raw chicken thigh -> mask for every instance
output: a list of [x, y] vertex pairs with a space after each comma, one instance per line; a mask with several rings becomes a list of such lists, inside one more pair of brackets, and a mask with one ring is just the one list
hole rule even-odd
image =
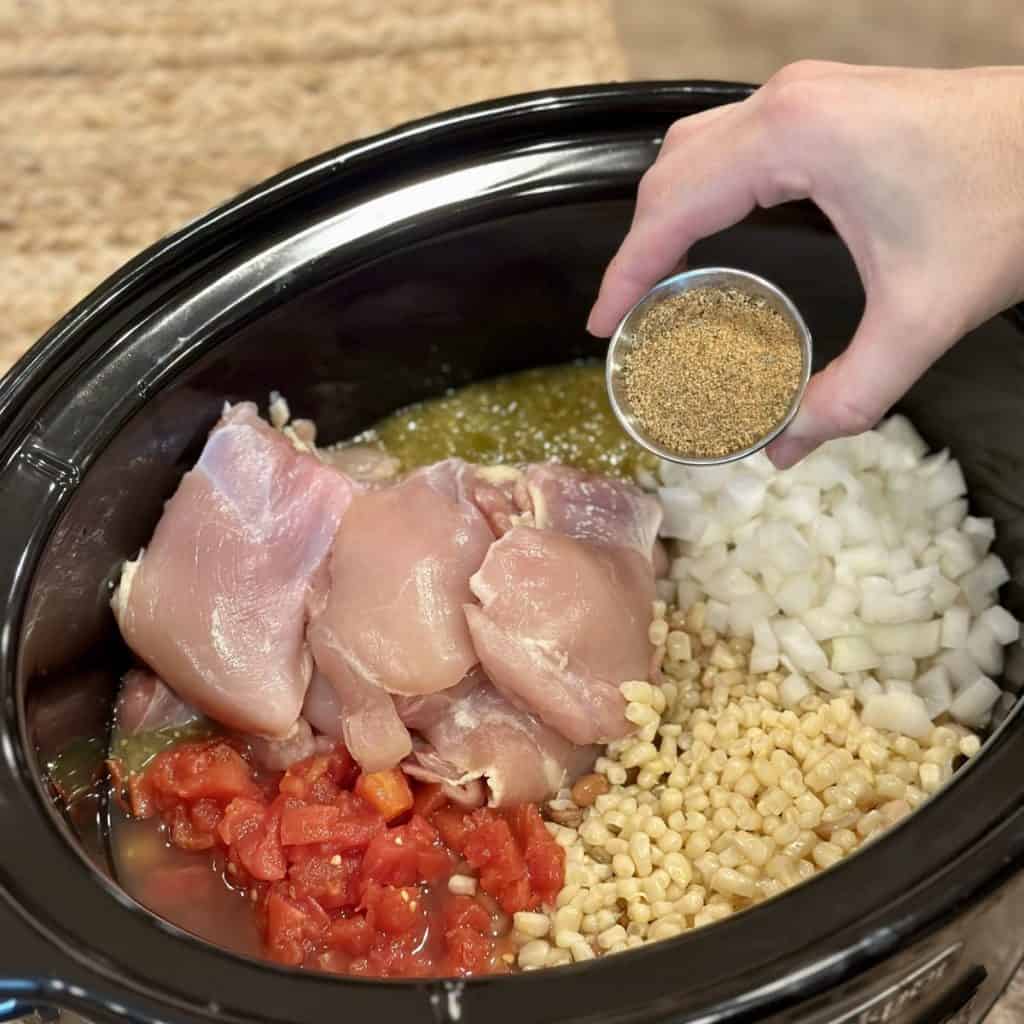
[[308, 691], [303, 711], [304, 718], [321, 733], [343, 741], [355, 760], [367, 771], [376, 771], [394, 767], [412, 751], [412, 742], [408, 731], [396, 711], [392, 695], [374, 684], [362, 681], [342, 665], [343, 683], [333, 683], [319, 672], [315, 672]]
[[542, 800], [589, 769], [598, 753], [595, 747], [578, 747], [505, 699], [478, 668], [457, 686], [427, 697], [395, 699], [398, 711], [406, 725], [416, 730], [425, 742], [417, 744], [405, 771], [420, 778], [461, 787], [478, 778], [487, 781], [490, 802], [495, 805]]
[[315, 432], [278, 410], [276, 431], [248, 403], [226, 409], [194, 470], [185, 475], [140, 560], [126, 565], [113, 604], [125, 640], [159, 677], [138, 673], [122, 702], [140, 722], [156, 721], [186, 704], [244, 736], [256, 761], [276, 771], [314, 752], [329, 738], [341, 740], [367, 773], [403, 766], [409, 775], [441, 782], [454, 797], [503, 804], [542, 800], [592, 766], [597, 744], [631, 732], [619, 686], [648, 676], [651, 648], [648, 639], [660, 505], [624, 483], [553, 465], [479, 467], [453, 458], [393, 479], [396, 465], [377, 449], [350, 447], [332, 465], [315, 446]]
[[166, 729], [183, 727], [200, 720], [202, 716], [193, 708], [186, 704], [158, 677], [147, 671], [135, 669], [129, 672], [122, 681], [116, 707], [116, 724], [119, 731], [126, 736]]
[[285, 737], [295, 728], [313, 667], [305, 641], [306, 609], [314, 580], [325, 559], [353, 491], [351, 481], [313, 456], [301, 453], [259, 417], [253, 403], [230, 406], [209, 437], [197, 466], [186, 475], [167, 505], [151, 541], [138, 560], [126, 565], [112, 604], [126, 643], [186, 702], [231, 728], [272, 738]]
[[658, 502], [627, 486], [552, 465], [529, 467], [524, 479], [535, 525], [516, 525], [494, 544], [469, 585], [480, 604], [468, 603], [465, 612], [479, 659], [488, 676], [504, 694], [576, 744], [606, 742], [631, 732], [619, 686], [626, 680], [648, 678], [650, 651], [647, 633], [655, 592], [652, 556], [661, 514]]
[[472, 599], [468, 578], [479, 568], [494, 538], [486, 519], [469, 497], [473, 468], [454, 458], [414, 472], [392, 487], [363, 492], [354, 498], [338, 530], [330, 563], [330, 586], [326, 604], [313, 618], [309, 637], [318, 667], [335, 686], [344, 704], [357, 684], [374, 685], [395, 694], [434, 693], [457, 684], [478, 661], [461, 608]]

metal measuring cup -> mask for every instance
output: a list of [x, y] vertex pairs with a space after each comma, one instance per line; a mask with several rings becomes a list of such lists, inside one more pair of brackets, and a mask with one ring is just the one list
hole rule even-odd
[[[627, 312], [610, 339], [606, 364], [607, 391], [613, 411], [627, 433], [640, 445], [662, 459], [680, 464], [696, 466], [721, 465], [742, 459], [762, 449], [782, 433], [796, 414], [810, 378], [812, 358], [812, 338], [810, 330], [792, 300], [774, 284], [754, 274], [733, 268], [711, 267], [684, 271], [668, 278], [655, 285]], [[732, 289], [762, 299], [788, 321], [794, 330], [801, 346], [802, 368], [800, 383], [783, 418], [763, 438], [741, 450], [714, 457], [691, 456], [668, 449], [648, 435], [630, 407], [624, 380], [624, 359], [634, 345], [637, 327], [652, 307], [678, 295], [699, 288]]]

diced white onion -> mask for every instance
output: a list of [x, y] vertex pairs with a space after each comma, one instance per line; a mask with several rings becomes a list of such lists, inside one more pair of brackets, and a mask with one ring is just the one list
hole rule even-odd
[[835, 637], [832, 641], [832, 648], [831, 667], [833, 671], [840, 673], [871, 670], [879, 666], [882, 658], [866, 639], [862, 636]]
[[819, 671], [829, 667], [827, 658], [824, 651], [803, 623], [790, 619], [779, 619], [774, 621], [773, 628], [781, 649], [790, 658], [797, 669], [806, 672]]
[[991, 675], [1001, 671], [1003, 663], [1002, 647], [983, 619], [979, 618], [974, 623], [969, 632], [966, 648], [969, 655], [984, 673]]
[[990, 679], [982, 674], [956, 696], [949, 709], [951, 715], [964, 725], [980, 726], [985, 724], [990, 711], [1003, 691]]
[[1000, 606], [992, 606], [981, 613], [979, 617], [979, 623], [987, 627], [1000, 645], [1007, 645], [1014, 642], [1019, 638], [1020, 632], [1019, 624], [1012, 614]]
[[861, 716], [864, 723], [875, 728], [886, 729], [917, 739], [923, 739], [932, 732], [932, 722], [923, 700], [913, 693], [893, 692], [874, 695], [865, 702]]
[[927, 622], [891, 625], [885, 624], [867, 627], [867, 637], [878, 652], [882, 654], [906, 654], [916, 659], [929, 657], [939, 652], [940, 623], [938, 619]]
[[[752, 638], [748, 667], [755, 673], [778, 671], [787, 677], [779, 689], [787, 706], [794, 706], [815, 689], [833, 692], [852, 689], [866, 710], [905, 735], [924, 735], [925, 722], [950, 714], [965, 724], [982, 724], [993, 712], [992, 679], [1003, 669], [1004, 646], [1019, 643], [1021, 626], [997, 601], [999, 588], [1010, 579], [1005, 564], [990, 550], [996, 533], [992, 519], [968, 515], [965, 475], [947, 450], [931, 454], [908, 420], [894, 415], [872, 432], [827, 443], [790, 471], [777, 472], [763, 453], [729, 466], [691, 468], [663, 462], [659, 473], [664, 522], [661, 533], [672, 542], [671, 580], [658, 584], [658, 597], [687, 609], [703, 601], [705, 626], [718, 634]], [[1024, 685], [1024, 646], [1017, 660]]]
[[930, 716], [933, 720], [950, 708], [953, 698], [953, 691], [947, 670], [942, 665], [936, 665], [918, 678], [915, 685], [915, 690], [924, 702]]
[[945, 648], [954, 649], [966, 647], [970, 622], [970, 613], [966, 607], [956, 606], [946, 610], [943, 615], [941, 633], [941, 645]]
[[917, 676], [915, 659], [903, 654], [884, 655], [877, 673], [878, 677], [884, 681], [895, 679], [913, 679]]

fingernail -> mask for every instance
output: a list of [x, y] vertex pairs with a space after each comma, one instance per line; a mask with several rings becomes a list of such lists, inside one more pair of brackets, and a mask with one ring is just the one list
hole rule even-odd
[[819, 439], [811, 414], [801, 407], [792, 421], [780, 437], [767, 446], [766, 454], [776, 468], [782, 470], [790, 468], [812, 451], [819, 445]]
[[791, 438], [784, 434], [769, 445], [766, 449], [766, 454], [776, 469], [785, 470], [790, 468], [797, 463], [814, 449], [817, 445], [812, 441], [807, 441], [797, 438]]
[[596, 307], [590, 311], [586, 325], [587, 332], [596, 337], [602, 337], [607, 336], [599, 329], [599, 318], [595, 314]]

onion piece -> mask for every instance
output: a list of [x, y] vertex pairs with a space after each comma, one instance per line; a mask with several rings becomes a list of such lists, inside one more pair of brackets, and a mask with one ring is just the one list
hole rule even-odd
[[881, 657], [864, 636], [835, 637], [832, 641], [832, 648], [831, 667], [834, 672], [842, 673], [871, 670], [881, 665]]
[[880, 729], [886, 729], [916, 739], [924, 739], [931, 733], [933, 725], [923, 700], [915, 694], [900, 692], [875, 694], [866, 700], [860, 717], [865, 724]]
[[953, 691], [948, 672], [943, 666], [939, 665], [933, 667], [919, 677], [915, 684], [915, 690], [924, 702], [930, 716], [934, 720], [949, 709], [953, 700]]
[[1012, 614], [1000, 606], [992, 606], [981, 613], [978, 621], [988, 629], [999, 644], [1004, 646], [1017, 641], [1020, 635], [1020, 627], [1018, 622]]
[[952, 649], [965, 648], [967, 644], [970, 621], [970, 614], [967, 608], [960, 606], [948, 608], [943, 614], [940, 640], [942, 647]]
[[781, 649], [799, 670], [806, 672], [820, 671], [829, 667], [827, 658], [823, 650], [803, 623], [792, 619], [778, 619], [773, 622], [773, 628]]
[[963, 724], [975, 727], [985, 725], [990, 711], [1000, 697], [1002, 690], [989, 678], [983, 675], [961, 690], [950, 706], [949, 711], [952, 717]]
[[885, 624], [868, 627], [867, 636], [873, 647], [881, 654], [906, 654], [915, 658], [927, 658], [939, 652], [940, 623], [937, 619], [927, 622], [891, 625]]

